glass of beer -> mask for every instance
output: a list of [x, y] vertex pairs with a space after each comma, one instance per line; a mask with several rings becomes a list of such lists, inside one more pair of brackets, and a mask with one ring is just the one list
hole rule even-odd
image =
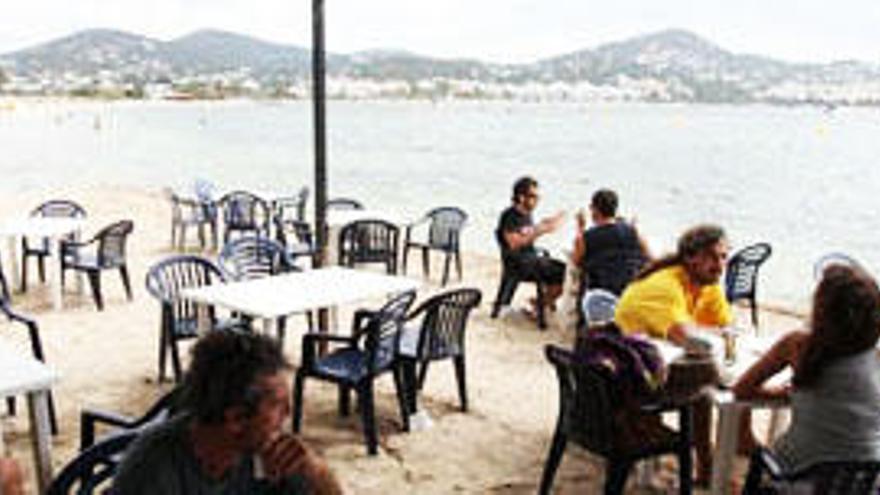
[[724, 359], [727, 364], [731, 364], [735, 362], [737, 358], [737, 346], [738, 330], [731, 327], [729, 327], [724, 329], [722, 333], [724, 341]]

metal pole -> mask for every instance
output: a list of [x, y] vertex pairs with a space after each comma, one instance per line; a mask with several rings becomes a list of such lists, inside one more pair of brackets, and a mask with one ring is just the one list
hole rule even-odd
[[[326, 198], [327, 179], [326, 168], [326, 100], [325, 83], [326, 69], [325, 65], [324, 12], [324, 0], [313, 0], [312, 5], [312, 60], [314, 123], [315, 183], [315, 232], [318, 251], [316, 257], [314, 267], [319, 268], [325, 265], [327, 253]], [[319, 309], [318, 314], [318, 332], [327, 332], [329, 328], [329, 315], [327, 309]], [[326, 351], [326, 343], [320, 350], [322, 354]]]
[[326, 217], [327, 182], [326, 159], [326, 94], [325, 83], [326, 69], [325, 65], [324, 12], [324, 0], [312, 0], [312, 32], [313, 36], [312, 61], [314, 120], [315, 185], [315, 218], [316, 238], [318, 253], [315, 266], [320, 267], [326, 263], [326, 246], [327, 240]]

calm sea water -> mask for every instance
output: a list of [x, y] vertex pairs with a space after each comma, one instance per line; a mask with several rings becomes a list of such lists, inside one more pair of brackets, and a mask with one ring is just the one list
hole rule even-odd
[[[331, 102], [328, 109], [330, 194], [356, 197], [374, 208], [401, 210], [414, 216], [436, 205], [460, 205], [473, 216], [464, 239], [467, 250], [495, 254], [492, 232], [499, 211], [508, 204], [511, 182], [524, 172], [538, 177], [543, 195], [538, 214], [582, 208], [597, 187], [612, 187], [621, 194], [623, 215], [634, 216], [656, 253], [671, 248], [678, 233], [696, 222], [713, 221], [727, 227], [734, 249], [761, 240], [771, 242], [775, 252], [761, 274], [761, 299], [804, 307], [812, 287], [812, 261], [828, 251], [846, 251], [871, 267], [880, 268], [880, 236], [876, 233], [880, 187], [880, 112], [875, 109], [839, 109], [829, 113], [812, 107], [790, 108], [743, 106], [529, 104], [489, 102], [419, 103], [407, 102]], [[313, 183], [311, 108], [308, 103], [250, 102], [118, 103], [20, 102], [0, 106], [0, 169], [3, 189], [51, 188], [70, 183], [189, 187], [195, 177], [210, 178], [223, 188], [245, 188], [282, 193]], [[573, 221], [543, 243], [559, 251], [570, 246], [574, 231]]]

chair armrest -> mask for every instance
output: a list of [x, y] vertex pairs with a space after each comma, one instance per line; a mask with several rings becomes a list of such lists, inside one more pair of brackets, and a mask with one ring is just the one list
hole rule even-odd
[[0, 303], [0, 312], [4, 313], [11, 321], [24, 325], [28, 330], [31, 348], [34, 358], [40, 361], [44, 361], [44, 358], [41, 341], [39, 335], [39, 329], [35, 320], [24, 316], [16, 312], [10, 308], [7, 303]]
[[303, 335], [302, 348], [302, 362], [303, 367], [310, 369], [313, 365], [315, 361], [319, 344], [324, 343], [329, 343], [346, 344], [350, 347], [355, 347], [357, 339], [353, 337], [337, 335], [323, 334], [317, 334], [311, 333]]
[[98, 410], [84, 409], [81, 414], [80, 452], [95, 444], [95, 428], [98, 423], [103, 423], [112, 426], [123, 428], [132, 428], [137, 426], [135, 420], [129, 417], [122, 415]]
[[705, 392], [701, 389], [697, 389], [687, 394], [679, 394], [673, 395], [666, 393], [656, 398], [641, 404], [639, 408], [646, 412], [664, 412], [677, 410], [686, 407], [690, 407], [703, 397], [705, 397]]
[[785, 478], [785, 472], [781, 461], [773, 452], [766, 448], [760, 446], [753, 455], [760, 463], [763, 470], [769, 474], [774, 480], [781, 480]]
[[[405, 233], [404, 246], [405, 248], [410, 245], [411, 234], [413, 229], [425, 223], [429, 220], [430, 217], [424, 216], [416, 220], [405, 225]], [[422, 244], [420, 243], [414, 243], [417, 244]]]
[[422, 302], [419, 306], [414, 309], [406, 316], [405, 320], [410, 321], [418, 318], [421, 314], [425, 312], [430, 308], [434, 306], [434, 303], [429, 299]]
[[352, 323], [352, 333], [351, 331], [352, 338], [356, 340], [364, 330], [364, 322], [373, 317], [376, 313], [376, 311], [365, 309], [359, 309], [354, 312]]
[[66, 252], [68, 250], [74, 250], [88, 246], [94, 244], [98, 241], [98, 237], [94, 237], [86, 241], [77, 241], [63, 240], [61, 241], [62, 251]]
[[406, 228], [409, 229], [417, 226], [424, 223], [429, 220], [429, 217], [425, 216], [423, 216], [418, 219], [409, 223], [405, 224]]
[[0, 311], [8, 317], [12, 321], [25, 325], [29, 327], [36, 327], [36, 322], [32, 319], [24, 316], [15, 311], [9, 307], [7, 303], [3, 302], [0, 305]]

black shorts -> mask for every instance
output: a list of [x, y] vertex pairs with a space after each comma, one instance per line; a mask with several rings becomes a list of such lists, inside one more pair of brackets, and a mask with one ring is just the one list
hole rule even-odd
[[536, 256], [522, 256], [517, 259], [515, 263], [517, 271], [523, 279], [538, 281], [550, 285], [562, 285], [564, 280], [565, 270], [565, 264], [559, 260], [545, 256]]

